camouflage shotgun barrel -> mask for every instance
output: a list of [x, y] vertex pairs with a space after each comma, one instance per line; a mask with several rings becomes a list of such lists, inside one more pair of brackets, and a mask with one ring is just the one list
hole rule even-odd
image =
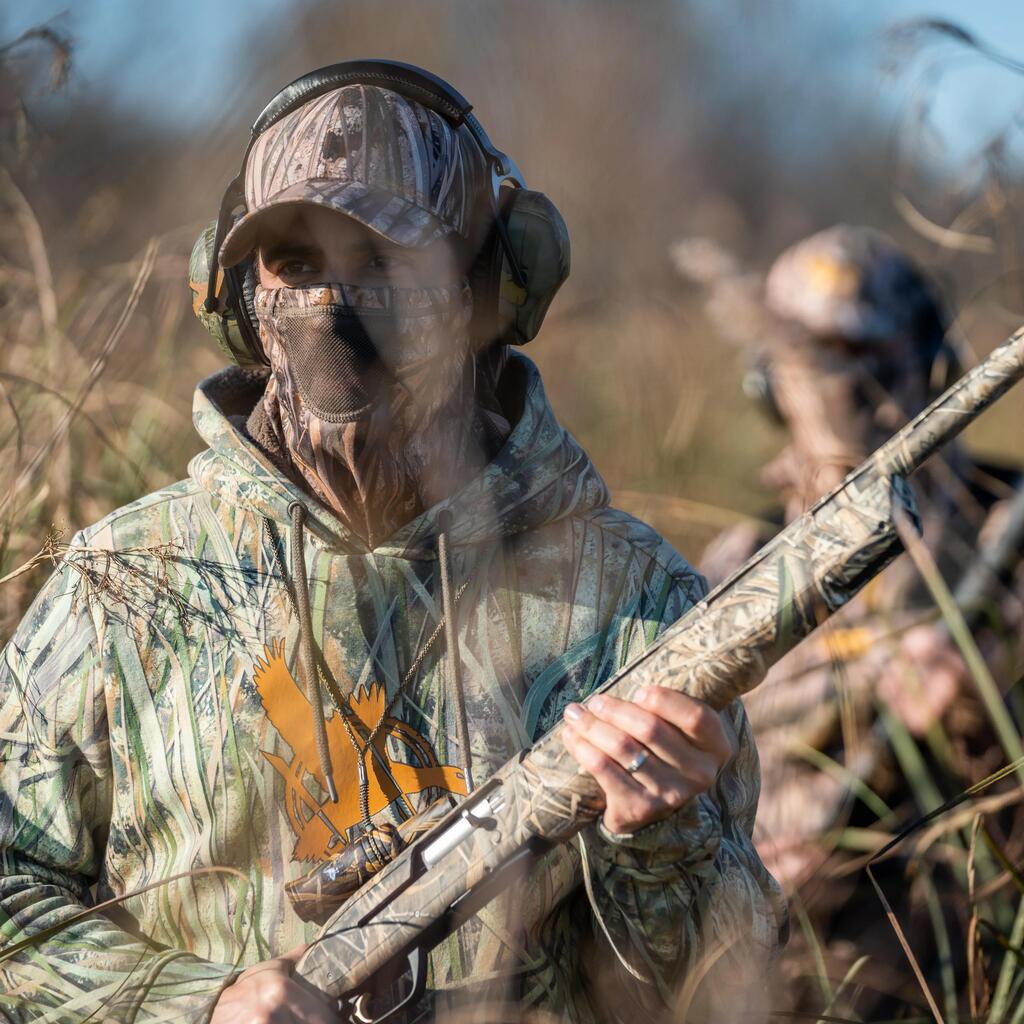
[[[759, 683], [771, 665], [827, 619], [894, 558], [901, 548], [894, 522], [901, 513], [916, 517], [906, 477], [1024, 375], [1024, 328], [950, 388], [811, 509], [785, 529], [669, 629], [650, 648], [600, 689], [629, 700], [646, 684], [668, 685], [721, 709]], [[564, 748], [559, 723], [531, 749], [514, 758], [379, 871], [332, 916], [298, 965], [298, 973], [334, 998], [352, 1020], [379, 1021], [398, 1009], [373, 994], [389, 991], [381, 987], [410, 970], [413, 981], [401, 1006], [417, 1001], [425, 983], [426, 953], [495, 895], [533, 856], [567, 840], [602, 813], [604, 797], [594, 779], [582, 771]]]

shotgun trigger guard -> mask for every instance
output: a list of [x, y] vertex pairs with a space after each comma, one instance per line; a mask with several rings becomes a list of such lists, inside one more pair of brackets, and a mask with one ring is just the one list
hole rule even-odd
[[428, 958], [421, 947], [417, 946], [408, 955], [408, 965], [412, 978], [412, 984], [409, 992], [395, 1005], [378, 1016], [373, 1016], [370, 1011], [370, 993], [360, 993], [351, 1003], [350, 1019], [361, 1024], [380, 1024], [419, 1001], [426, 989]]

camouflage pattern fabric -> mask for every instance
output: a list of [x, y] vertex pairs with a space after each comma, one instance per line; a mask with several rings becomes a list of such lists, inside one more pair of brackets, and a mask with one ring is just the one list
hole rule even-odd
[[472, 296], [467, 282], [448, 288], [359, 287], [339, 283], [255, 290], [255, 306], [262, 342], [272, 370], [262, 402], [269, 426], [279, 438], [289, 466], [348, 528], [373, 545], [412, 519], [423, 506], [417, 481], [433, 453], [444, 451], [467, 468], [480, 461], [471, 424], [480, 418], [470, 375], [473, 360], [468, 326], [472, 313]]
[[[454, 583], [463, 590], [455, 613], [477, 783], [557, 721], [566, 702], [584, 696], [645, 647], [705, 592], [703, 580], [647, 526], [608, 506], [607, 488], [582, 450], [556, 421], [532, 363], [516, 355], [508, 367], [524, 408], [505, 446], [477, 477], [444, 504], [427, 511], [372, 550], [283, 476], [242, 431], [264, 380], [233, 368], [204, 381], [196, 393], [195, 425], [210, 447], [191, 462], [189, 479], [126, 506], [77, 536], [4, 652], [0, 685], [0, 937], [4, 947], [35, 936], [32, 945], [0, 961], [0, 1011], [13, 1021], [201, 1021], [239, 969], [290, 949], [316, 935], [288, 907], [283, 886], [349, 841], [360, 821], [358, 758], [368, 765], [368, 802], [375, 822], [398, 822], [446, 792], [464, 792], [442, 645], [428, 646], [441, 614], [436, 545], [438, 515], [449, 510]], [[584, 834], [597, 909], [623, 957], [649, 980], [638, 983], [618, 964], [579, 887], [579, 848], [567, 847], [536, 869], [524, 890], [496, 903], [433, 953], [430, 985], [448, 999], [498, 988], [520, 1006], [574, 1020], [631, 1019], [637, 1003], [664, 1010], [680, 982], [680, 964], [721, 957], [720, 936], [742, 933], [748, 945], [731, 949], [729, 963], [755, 964], [774, 949], [784, 911], [750, 841], [758, 795], [757, 758], [741, 704], [731, 708], [740, 748], [711, 791], [669, 819], [632, 836], [612, 837], [595, 828]], [[299, 628], [275, 562], [274, 532], [286, 567], [292, 501], [308, 505], [306, 559], [315, 636], [330, 675], [362, 724], [384, 724], [371, 752], [351, 745], [336, 710], [326, 722], [340, 801], [326, 801], [314, 748], [308, 702], [298, 680]], [[521, 936], [516, 913], [523, 900], [539, 901], [541, 927]], [[147, 887], [110, 913], [75, 919], [85, 906]], [[426, 644], [426, 655], [397, 694]], [[608, 993], [630, 1000], [617, 1009]]]
[[285, 204], [310, 203], [341, 211], [399, 245], [422, 246], [454, 234], [467, 236], [482, 161], [467, 129], [454, 129], [441, 115], [390, 90], [369, 85], [351, 85], [312, 99], [274, 124], [258, 137], [247, 159], [244, 188], [247, 212], [226, 237], [220, 252], [222, 266], [231, 267], [251, 251], [259, 219], [267, 209]]

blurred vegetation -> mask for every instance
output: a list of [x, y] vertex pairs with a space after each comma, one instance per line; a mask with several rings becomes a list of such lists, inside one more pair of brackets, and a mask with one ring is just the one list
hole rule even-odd
[[[8, 636], [46, 573], [57, 540], [132, 499], [180, 478], [199, 443], [188, 416], [194, 383], [220, 366], [220, 357], [191, 315], [186, 281], [188, 251], [235, 171], [254, 115], [281, 85], [310, 68], [356, 56], [385, 55], [430, 67], [469, 96], [497, 144], [513, 154], [532, 186], [546, 190], [565, 215], [573, 240], [573, 274], [528, 354], [539, 363], [556, 409], [605, 474], [620, 504], [650, 520], [693, 560], [716, 531], [771, 504], [756, 475], [783, 439], [743, 398], [739, 383], [751, 346], [730, 341], [708, 309], [706, 289], [679, 275], [669, 252], [679, 238], [710, 238], [755, 280], [783, 245], [839, 219], [886, 228], [934, 272], [956, 317], [957, 336], [967, 352], [983, 355], [1024, 318], [1019, 175], [1005, 137], [977, 156], [970, 174], [951, 180], [925, 131], [928, 102], [951, 46], [970, 53], [970, 42], [943, 25], [919, 24], [878, 40], [879, 80], [930, 68], [895, 129], [875, 96], [853, 95], [844, 84], [833, 29], [810, 2], [733, 0], [716, 7], [685, 0], [580, 0], [458, 3], [454, 0], [379, 0], [375, 4], [324, 1], [289, 7], [287, 18], [248, 27], [226, 90], [212, 99], [198, 130], [127, 112], [115, 96], [74, 87], [74, 42], [60, 22], [19, 39], [0, 40], [0, 503], [0, 635]], [[1024, 1023], [1024, 918], [1021, 837], [998, 833], [962, 810], [911, 842], [907, 878], [945, 989], [937, 995], [942, 1019]], [[900, 1020], [934, 1019], [878, 903], [862, 949], [832, 948], [798, 895], [777, 1009], [811, 1020], [857, 1019], [857, 996], [869, 978], [906, 999]], [[1024, 397], [1018, 392], [971, 431], [970, 442], [990, 456], [1019, 457]], [[880, 848], [898, 819], [876, 821], [833, 838], [838, 846], [868, 856]], [[929, 811], [938, 793], [906, 742], [901, 763]], [[962, 897], [955, 907], [940, 905], [934, 872], [954, 870]], [[950, 991], [953, 960], [971, 962], [971, 991]], [[797, 55], [789, 47], [793, 17], [800, 17], [808, 47]], [[1018, 793], [1001, 780], [986, 797], [1010, 805]], [[949, 951], [950, 936], [970, 935], [970, 950]], [[962, 789], [979, 777], [953, 764]]]

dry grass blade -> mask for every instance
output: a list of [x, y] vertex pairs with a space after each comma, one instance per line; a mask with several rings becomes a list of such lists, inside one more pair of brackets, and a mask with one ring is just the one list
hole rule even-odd
[[720, 938], [708, 944], [701, 959], [687, 975], [676, 999], [674, 1018], [680, 1020], [685, 1021], [702, 982], [715, 965], [729, 950], [734, 943], [725, 938]]
[[158, 240], [152, 239], [147, 246], [127, 300], [118, 319], [92, 364], [86, 379], [78, 393], [59, 419], [51, 435], [29, 461], [15, 482], [10, 493], [0, 500], [0, 510], [6, 510], [17, 493], [30, 482], [38, 469], [64, 438], [72, 422], [101, 375], [111, 355], [121, 338], [137, 306], [153, 268], [158, 249]]
[[30, 572], [38, 566], [50, 560], [50, 555], [44, 550], [35, 555], [29, 560], [0, 578], [0, 585], [7, 583], [26, 573]]
[[979, 983], [984, 983], [985, 979], [984, 971], [980, 969], [981, 949], [979, 938], [979, 925], [978, 902], [976, 896], [976, 868], [975, 853], [977, 846], [976, 840], [982, 821], [981, 815], [976, 814], [973, 820], [968, 853], [967, 875], [968, 887], [968, 897], [971, 913], [968, 929], [968, 986], [969, 1008], [972, 1020], [980, 1019], [981, 1007], [985, 998], [985, 992], [979, 993]]
[[[115, 454], [127, 464], [140, 478], [144, 476], [144, 467], [137, 462], [105, 431], [96, 418], [86, 413], [80, 404], [77, 412], [91, 428], [105, 448]], [[0, 390], [6, 398], [7, 392], [4, 381], [9, 381], [25, 385], [41, 393], [52, 397], [66, 407], [71, 407], [74, 403], [60, 392], [38, 381], [17, 375], [0, 371]], [[7, 401], [13, 416], [17, 416], [17, 410], [12, 401]], [[19, 435], [19, 465], [20, 459], [21, 440]]]
[[997, 941], [1011, 955], [1005, 956], [1001, 965], [991, 1003], [987, 1024], [1003, 1024], [1006, 1013], [1010, 1007], [1010, 999], [1017, 970], [1024, 961], [1021, 951], [1021, 946], [1024, 941], [1024, 900], [1020, 900], [1009, 941], [1000, 934], [996, 934]]
[[944, 1018], [927, 983], [919, 962], [893, 909], [872, 871], [870, 862], [866, 869], [870, 881], [883, 907], [886, 916], [894, 931], [917, 981], [928, 1006], [937, 1024], [945, 1024]]
[[925, 893], [925, 901], [931, 922], [932, 931], [935, 937], [944, 997], [946, 1016], [952, 1024], [957, 1024], [959, 1016], [955, 974], [953, 966], [952, 950], [949, 933], [943, 913], [940, 899], [930, 874], [922, 873], [921, 878]]
[[1019, 891], [1024, 895], [1024, 876], [1016, 866], [1010, 860], [1002, 846], [996, 841], [987, 827], [983, 827], [981, 833], [986, 844], [993, 855], [1012, 880]]
[[994, 813], [1024, 799], [1024, 788], [1019, 787], [1006, 793], [997, 794], [978, 801], [976, 805], [958, 812], [945, 815], [922, 834], [915, 846], [915, 853], [919, 856], [927, 852], [936, 841], [953, 831], [958, 830], [970, 824], [978, 814]]
[[894, 206], [910, 227], [929, 240], [944, 248], [986, 255], [995, 254], [996, 248], [994, 241], [987, 236], [970, 234], [937, 224], [923, 215], [903, 192], [895, 191], [892, 196]]
[[852, 964], [838, 985], [832, 998], [826, 1006], [823, 1012], [817, 1019], [816, 1024], [824, 1024], [824, 1022], [835, 1018], [831, 1017], [832, 1012], [837, 1006], [839, 1000], [869, 960], [869, 956], [862, 956]]
[[791, 752], [820, 771], [831, 776], [844, 785], [880, 818], [884, 818], [891, 814], [891, 808], [856, 773], [818, 749], [798, 739], [794, 739], [790, 745]]
[[67, 82], [72, 67], [72, 45], [69, 37], [44, 24], [27, 30], [13, 40], [0, 46], [0, 57], [5, 57], [14, 50], [36, 40], [46, 43], [51, 48], [50, 76], [49, 89], [55, 90], [61, 87]]
[[[929, 988], [918, 960], [911, 947], [904, 931], [874, 873], [873, 866], [909, 837], [937, 818], [963, 803], [990, 786], [1024, 769], [1024, 757], [1003, 767], [906, 827], [872, 857], [866, 865], [866, 873], [882, 905], [887, 918], [904, 952], [935, 1021], [939, 1024], [945, 1024], [944, 1019]], [[971, 850], [975, 846], [972, 839]], [[973, 864], [973, 855], [969, 860]], [[971, 876], [969, 869], [969, 885]]]
[[49, 342], [58, 332], [58, 304], [52, 271], [41, 227], [30, 204], [7, 170], [0, 165], [0, 182], [8, 196], [17, 222], [23, 235], [36, 286], [44, 335]]
[[815, 966], [815, 976], [826, 1006], [830, 1006], [834, 999], [834, 993], [828, 973], [821, 944], [805, 906], [798, 893], [794, 891], [790, 897], [794, 907], [800, 927], [808, 946], [811, 951]]

